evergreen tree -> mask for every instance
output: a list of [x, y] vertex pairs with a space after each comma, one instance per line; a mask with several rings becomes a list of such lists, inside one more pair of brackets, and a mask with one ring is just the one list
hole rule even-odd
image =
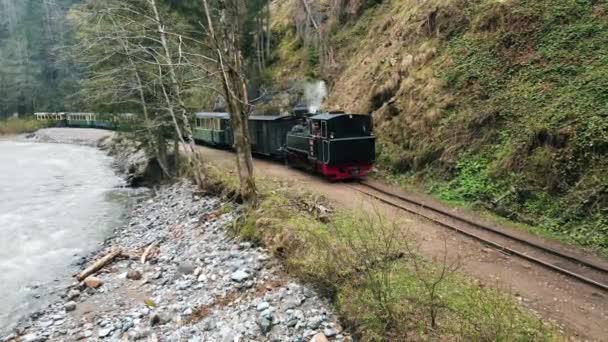
[[72, 62], [61, 53], [71, 41], [69, 30], [65, 22], [65, 16], [68, 8], [79, 0], [0, 0], [0, 117], [14, 113], [27, 114], [36, 111], [60, 111], [69, 108], [68, 98], [76, 89], [77, 71]]

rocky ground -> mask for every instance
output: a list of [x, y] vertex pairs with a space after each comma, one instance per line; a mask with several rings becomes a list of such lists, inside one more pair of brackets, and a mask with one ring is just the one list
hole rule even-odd
[[113, 136], [114, 132], [106, 130], [84, 128], [80, 129], [70, 128], [47, 128], [38, 130], [34, 133], [25, 135], [21, 138], [33, 141], [51, 143], [62, 143], [94, 146], [96, 147], [101, 141]]
[[[58, 302], [24, 320], [13, 333], [1, 341], [143, 340], [152, 341], [305, 341], [348, 340], [326, 302], [310, 289], [286, 276], [278, 262], [264, 249], [232, 237], [227, 232], [226, 227], [237, 213], [220, 210], [222, 203], [216, 198], [198, 196], [188, 183], [157, 188], [156, 194], [135, 206], [124, 226], [117, 228], [114, 235], [105, 242], [105, 249], [83, 261], [83, 269], [113, 250], [120, 249], [121, 254], [94, 276], [72, 284]], [[143, 264], [141, 259], [147, 250], [149, 255]]]

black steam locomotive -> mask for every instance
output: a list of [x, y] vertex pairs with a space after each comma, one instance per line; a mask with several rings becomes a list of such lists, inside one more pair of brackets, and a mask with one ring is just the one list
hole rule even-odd
[[[296, 107], [293, 115], [277, 115], [249, 116], [250, 142], [254, 153], [284, 160], [286, 164], [307, 169], [321, 174], [331, 180], [341, 180], [365, 177], [370, 170], [375, 160], [375, 138], [373, 134], [371, 116], [366, 115], [335, 112], [311, 114], [302, 108]], [[196, 113], [195, 118], [194, 138], [198, 141], [213, 146], [231, 147], [233, 143], [229, 113]]]

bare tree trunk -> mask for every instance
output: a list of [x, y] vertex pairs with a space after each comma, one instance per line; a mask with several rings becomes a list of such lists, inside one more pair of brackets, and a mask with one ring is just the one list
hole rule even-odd
[[[237, 168], [240, 186], [240, 193], [243, 199], [252, 205], [257, 205], [257, 190], [254, 177], [254, 172], [251, 151], [251, 146], [249, 142], [248, 117], [249, 106], [246, 83], [243, 72], [243, 59], [238, 42], [238, 27], [233, 23], [227, 23], [226, 12], [226, 0], [218, 0], [221, 36], [217, 36], [207, 0], [203, 0], [204, 9], [206, 14], [209, 34], [213, 43], [225, 95], [231, 114], [231, 120], [235, 144]], [[238, 3], [233, 2], [234, 10], [238, 15]]]
[[265, 46], [264, 39], [265, 41], [264, 34], [264, 21], [262, 17], [258, 17], [257, 22], [258, 20], [258, 39], [259, 37], [258, 43], [260, 55], [261, 63], [261, 69], [263, 69], [264, 68], [266, 64], [265, 59], [265, 52], [264, 48]]
[[268, 61], [270, 58], [271, 52], [270, 47], [271, 49], [271, 18], [270, 5], [270, 1], [267, 1], [266, 8], [266, 56]]
[[261, 56], [262, 50], [261, 52], [260, 42], [259, 33], [256, 33], [254, 39], [255, 39], [256, 57], [258, 66], [258, 70], [261, 74], [263, 68], [262, 65], [262, 60]]
[[[145, 97], [143, 83], [136, 65], [131, 54], [127, 43], [122, 38], [118, 38], [119, 41], [124, 51], [137, 83], [137, 88], [140, 104], [144, 118], [144, 124], [146, 132], [148, 136], [150, 146], [163, 173], [168, 178], [173, 178], [167, 164], [166, 151], [166, 142], [162, 134], [155, 135], [151, 128], [152, 124], [149, 116], [147, 103]], [[112, 22], [116, 28], [116, 23], [113, 19]]]
[[[167, 90], [162, 82], [162, 86], [163, 94], [166, 100], [169, 112], [172, 117], [179, 139], [184, 146], [189, 146], [189, 150], [187, 156], [190, 166], [198, 184], [202, 184], [202, 180], [199, 168], [200, 164], [199, 156], [197, 152], [189, 119], [187, 115], [186, 108], [181, 96], [181, 92], [173, 60], [167, 40], [165, 29], [160, 17], [157, 5], [155, 0], [147, 0], [153, 10], [156, 23], [161, 44], [163, 48], [164, 52], [165, 63], [168, 69], [171, 83], [172, 94], [177, 100], [179, 113], [176, 113], [175, 109], [167, 92]], [[179, 127], [177, 115], [179, 115], [184, 132], [182, 133]], [[183, 135], [185, 135], [188, 143], [184, 141]]]

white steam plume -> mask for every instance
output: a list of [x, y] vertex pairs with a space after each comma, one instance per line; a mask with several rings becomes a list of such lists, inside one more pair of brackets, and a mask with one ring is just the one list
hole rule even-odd
[[304, 85], [304, 97], [310, 113], [314, 113], [321, 108], [322, 103], [327, 95], [327, 88], [325, 82], [321, 80], [322, 81], [309, 82]]

